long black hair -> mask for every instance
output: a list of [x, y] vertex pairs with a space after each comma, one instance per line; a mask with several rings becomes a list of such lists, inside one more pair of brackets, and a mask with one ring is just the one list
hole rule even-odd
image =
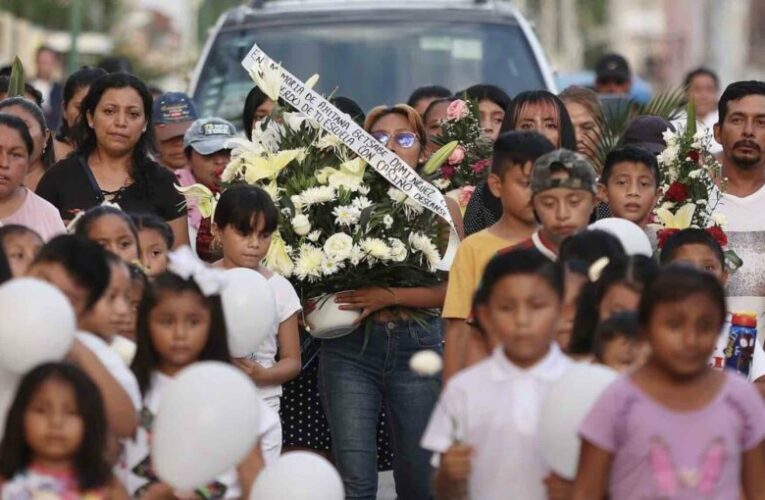
[[132, 174], [137, 189], [141, 196], [150, 197], [155, 194], [148, 176], [148, 169], [157, 169], [162, 168], [151, 161], [149, 154], [153, 142], [152, 135], [153, 128], [151, 121], [153, 99], [145, 84], [138, 78], [132, 75], [124, 73], [110, 73], [99, 78], [92, 82], [88, 93], [82, 102], [80, 116], [74, 131], [74, 136], [78, 154], [86, 158], [97, 148], [97, 140], [95, 132], [89, 125], [87, 115], [95, 113], [97, 106], [105, 92], [111, 89], [130, 88], [134, 89], [140, 96], [146, 123], [145, 129], [133, 149], [132, 160]]
[[[62, 104], [65, 109], [78, 91], [89, 86], [97, 79], [107, 74], [105, 70], [88, 66], [84, 66], [70, 75], [66, 81], [63, 88], [63, 100]], [[64, 118], [62, 120], [60, 127], [56, 135], [57, 140], [64, 142], [72, 143], [74, 139], [73, 134], [73, 130]]]
[[517, 122], [524, 107], [535, 104], [545, 104], [555, 107], [558, 113], [559, 131], [559, 139], [560, 143], [556, 147], [576, 151], [576, 140], [574, 127], [564, 103], [555, 95], [545, 90], [536, 90], [523, 92], [517, 95], [507, 109], [500, 133], [516, 129]]
[[7, 113], [0, 112], [0, 125], [8, 127], [18, 132], [21, 137], [29, 156], [31, 156], [34, 148], [33, 140], [26, 124], [22, 119], [14, 115]]
[[229, 363], [231, 358], [228, 345], [226, 325], [220, 295], [214, 295], [206, 298], [193, 279], [186, 280], [171, 272], [164, 272], [158, 276], [146, 288], [138, 311], [137, 330], [137, 349], [131, 367], [137, 379], [141, 391], [144, 396], [150, 387], [152, 372], [157, 369], [160, 362], [160, 356], [154, 346], [151, 335], [149, 320], [150, 313], [157, 305], [163, 294], [178, 294], [186, 292], [196, 293], [206, 303], [211, 314], [211, 322], [206, 344], [200, 353], [198, 361], [217, 361]]
[[[33, 117], [38, 124], [43, 134], [48, 129], [44, 113], [40, 107], [34, 102], [24, 97], [17, 96], [0, 100], [0, 111], [9, 107], [18, 106]], [[52, 134], [49, 134], [48, 139], [43, 146], [41, 158], [42, 163], [45, 170], [49, 169], [55, 162], [55, 158], [53, 146], [53, 139]]]
[[111, 215], [115, 216], [121, 219], [128, 227], [135, 240], [139, 255], [141, 254], [140, 241], [138, 235], [138, 231], [133, 219], [129, 214], [115, 207], [107, 205], [99, 205], [89, 209], [77, 220], [73, 234], [89, 239], [90, 230], [93, 224], [100, 218], [104, 216]]
[[83, 437], [74, 458], [78, 487], [81, 491], [104, 487], [111, 481], [112, 473], [104, 454], [107, 435], [107, 426], [103, 402], [98, 388], [79, 368], [68, 363], [47, 363], [36, 367], [22, 378], [8, 414], [3, 439], [0, 445], [0, 476], [9, 479], [29, 466], [33, 456], [25, 431], [24, 416], [32, 399], [44, 382], [51, 380], [61, 381], [72, 387], [77, 403], [77, 411], [83, 422]]
[[245, 101], [243, 112], [243, 125], [245, 133], [248, 139], [252, 140], [252, 132], [253, 122], [257, 109], [270, 98], [258, 87], [254, 86], [247, 95]]

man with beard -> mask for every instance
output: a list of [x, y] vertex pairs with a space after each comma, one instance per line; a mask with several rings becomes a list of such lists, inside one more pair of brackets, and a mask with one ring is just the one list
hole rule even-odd
[[[744, 264], [730, 279], [727, 290], [729, 311], [733, 313], [751, 311], [757, 314], [759, 332], [756, 340], [761, 346], [765, 337], [765, 81], [739, 81], [728, 86], [719, 100], [719, 121], [714, 126], [714, 138], [723, 146], [721, 176], [725, 191], [715, 208], [715, 215], [723, 215], [727, 221], [725, 229], [729, 239], [729, 245], [742, 259]], [[765, 358], [762, 348], [755, 348], [754, 360], [750, 370], [750, 380], [756, 380], [761, 389], [765, 389]]]

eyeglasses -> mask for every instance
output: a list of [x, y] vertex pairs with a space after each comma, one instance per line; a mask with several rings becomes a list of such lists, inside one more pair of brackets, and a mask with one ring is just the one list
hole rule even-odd
[[417, 139], [416, 133], [410, 132], [401, 132], [392, 136], [385, 132], [374, 132], [370, 135], [381, 143], [387, 145], [392, 137], [397, 145], [402, 148], [408, 149], [414, 146]]

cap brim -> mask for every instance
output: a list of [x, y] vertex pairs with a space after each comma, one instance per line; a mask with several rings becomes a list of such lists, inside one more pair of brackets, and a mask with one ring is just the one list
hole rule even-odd
[[174, 123], [168, 124], [154, 124], [154, 134], [157, 139], [161, 141], [164, 141], [174, 137], [183, 136], [193, 122], [189, 120], [189, 122]]
[[666, 147], [664, 144], [658, 143], [640, 142], [642, 143], [624, 143], [627, 145], [638, 147], [646, 150], [655, 155], [658, 155], [662, 153]]
[[604, 70], [596, 74], [596, 80], [611, 78], [616, 78], [626, 80], [624, 81], [630, 80], [630, 75], [622, 71], [616, 70]]
[[198, 153], [204, 155], [209, 155], [228, 148], [224, 145], [232, 138], [230, 137], [207, 139], [202, 141], [194, 142], [188, 145], [191, 147]]

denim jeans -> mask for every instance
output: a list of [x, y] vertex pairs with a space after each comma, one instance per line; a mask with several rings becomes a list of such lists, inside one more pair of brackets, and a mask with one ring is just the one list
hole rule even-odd
[[432, 497], [432, 469], [429, 462], [431, 454], [420, 447], [420, 441], [440, 392], [440, 377], [421, 377], [409, 369], [410, 358], [419, 351], [427, 349], [442, 353], [442, 336], [439, 318], [429, 318], [423, 326], [414, 321], [374, 323], [365, 347], [364, 327], [342, 338], [323, 341], [320, 354], [319, 379], [322, 402], [330, 428], [335, 464], [343, 479], [347, 499], [376, 499], [377, 488], [376, 428], [381, 405], [385, 404], [389, 418], [394, 457], [394, 475], [398, 500], [426, 500]]

